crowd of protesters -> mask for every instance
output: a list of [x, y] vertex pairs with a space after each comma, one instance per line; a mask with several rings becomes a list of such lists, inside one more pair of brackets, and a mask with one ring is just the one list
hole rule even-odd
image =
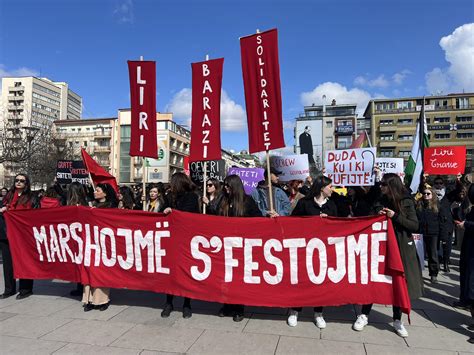
[[[426, 259], [431, 283], [436, 285], [441, 267], [444, 273], [450, 273], [451, 253], [453, 245], [460, 247], [460, 299], [454, 306], [470, 309], [474, 318], [474, 207], [474, 185], [459, 175], [451, 185], [441, 176], [424, 178], [417, 193], [413, 193], [406, 188], [398, 175], [376, 173], [375, 186], [349, 186], [346, 194], [335, 192], [331, 179], [323, 175], [280, 184], [278, 170], [270, 168], [270, 178], [265, 172], [265, 178], [249, 196], [245, 193], [242, 181], [237, 175], [228, 175], [223, 182], [213, 178], [208, 180], [203, 192], [183, 173], [174, 173], [169, 184], [148, 184], [145, 195], [141, 185], [121, 186], [118, 193], [108, 184], [96, 184], [95, 189], [75, 182], [65, 187], [56, 183], [45, 191], [33, 191], [27, 174], [17, 174], [10, 189], [2, 188], [0, 195], [0, 211], [56, 207], [67, 205], [141, 210], [168, 214], [175, 210], [232, 217], [319, 216], [323, 218], [330, 216], [351, 218], [382, 214], [392, 220], [401, 258], [404, 266], [408, 292], [411, 299], [417, 299], [423, 295], [423, 278], [412, 234], [423, 234], [425, 258]], [[2, 254], [5, 288], [0, 298], [9, 298], [17, 293], [16, 283], [4, 219], [0, 213], [0, 245]], [[92, 310], [106, 311], [110, 303], [110, 288], [96, 288], [79, 284], [70, 295], [81, 296], [85, 313]], [[237, 323], [244, 318], [244, 305], [224, 304], [219, 312], [219, 317], [231, 316]], [[364, 305], [353, 325], [353, 330], [362, 331], [367, 324], [372, 305]], [[393, 306], [393, 328], [400, 337], [407, 337], [408, 333], [401, 320], [401, 309]], [[29, 297], [33, 292], [33, 280], [19, 280], [17, 299]], [[314, 304], [314, 323], [321, 329], [326, 327], [322, 306]], [[288, 312], [287, 324], [292, 327], [296, 326], [301, 307], [294, 305]], [[166, 295], [166, 302], [160, 315], [166, 319], [174, 309], [173, 295]], [[185, 297], [182, 309], [184, 319], [192, 316], [191, 299]], [[273, 204], [268, 200], [271, 194]]]

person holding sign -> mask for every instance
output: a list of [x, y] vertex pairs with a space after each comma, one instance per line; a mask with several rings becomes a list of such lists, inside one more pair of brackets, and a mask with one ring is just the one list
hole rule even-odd
[[290, 214], [291, 204], [285, 192], [278, 186], [279, 176], [282, 173], [271, 166], [270, 171], [270, 176], [272, 187], [272, 196], [274, 203], [274, 211], [270, 210], [270, 208], [268, 178], [268, 174], [266, 169], [264, 174], [265, 178], [251, 194], [252, 197], [255, 201], [263, 216], [275, 217], [282, 216], [287, 216]]
[[[224, 181], [222, 198], [216, 214], [219, 215], [229, 217], [262, 217], [262, 215], [254, 200], [249, 196], [245, 194], [244, 188], [240, 177], [236, 175], [228, 175]], [[243, 320], [244, 316], [244, 305], [224, 304], [219, 313], [219, 317], [222, 317], [232, 315], [234, 322], [239, 322]]]
[[[292, 213], [292, 216], [319, 216], [323, 217], [332, 216], [337, 217], [337, 208], [334, 202], [329, 199], [333, 191], [332, 180], [324, 176], [319, 176], [313, 183], [309, 195], [299, 200], [295, 208]], [[314, 318], [316, 326], [321, 329], [326, 328], [326, 323], [323, 316], [323, 307], [314, 307]], [[302, 307], [294, 307], [289, 310], [289, 315], [287, 322], [290, 327], [294, 327], [297, 325], [298, 313], [302, 311]]]
[[203, 203], [207, 206], [209, 214], [216, 214], [217, 209], [221, 201], [222, 197], [222, 191], [220, 182], [215, 178], [210, 178], [206, 184], [206, 192], [202, 198]]
[[[421, 270], [412, 233], [417, 233], [419, 229], [419, 223], [417, 218], [414, 199], [412, 199], [399, 176], [393, 173], [388, 173], [383, 176], [380, 186], [382, 196], [374, 205], [373, 212], [381, 215], [385, 215], [392, 220], [402, 261], [404, 267], [409, 296], [412, 299], [416, 299], [422, 296], [423, 292], [423, 284]], [[400, 337], [408, 337], [408, 333], [401, 320], [402, 313], [400, 307], [393, 305], [393, 328]], [[368, 323], [368, 317], [373, 304], [363, 305], [361, 313], [353, 325], [353, 329], [361, 332]]]

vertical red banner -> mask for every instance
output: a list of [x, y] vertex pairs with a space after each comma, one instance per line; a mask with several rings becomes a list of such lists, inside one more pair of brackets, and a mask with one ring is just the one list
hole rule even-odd
[[223, 66], [224, 59], [221, 58], [192, 64], [192, 120], [191, 125], [190, 162], [199, 161], [216, 160], [221, 159], [220, 118], [221, 93]]
[[130, 156], [137, 156], [154, 158], [158, 158], [157, 138], [156, 127], [156, 67], [154, 61], [128, 61], [130, 84], [131, 110], [131, 127], [130, 150]]
[[273, 29], [268, 31], [245, 37], [240, 39], [243, 76], [245, 95], [249, 137], [249, 151], [252, 153], [285, 147], [283, 131], [281, 93], [278, 52], [278, 36], [277, 29]]

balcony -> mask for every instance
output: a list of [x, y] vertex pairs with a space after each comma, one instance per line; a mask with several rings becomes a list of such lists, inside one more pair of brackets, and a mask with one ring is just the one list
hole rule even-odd
[[7, 117], [8, 121], [11, 121], [18, 122], [22, 120], [23, 120], [23, 116], [21, 115], [8, 115]]
[[9, 86], [8, 91], [14, 92], [23, 91], [25, 90], [25, 87], [23, 86], [16, 86], [14, 87], [10, 87]]
[[111, 150], [112, 149], [108, 146], [97, 146], [95, 147], [94, 148], [94, 153], [109, 153]]
[[380, 125], [379, 127], [379, 131], [382, 132], [394, 132], [396, 130], [396, 126], [393, 124], [389, 124], [391, 125], [385, 124], [387, 125]]
[[354, 132], [354, 126], [352, 125], [338, 125], [340, 126], [336, 126], [336, 135], [352, 135]]
[[8, 95], [8, 100], [11, 101], [22, 101], [24, 100], [24, 96], [20, 96]]
[[397, 146], [397, 142], [394, 140], [380, 140], [379, 143], [380, 147], [393, 147]]
[[7, 106], [8, 110], [22, 110], [24, 109], [24, 105], [11, 105], [11, 104]]

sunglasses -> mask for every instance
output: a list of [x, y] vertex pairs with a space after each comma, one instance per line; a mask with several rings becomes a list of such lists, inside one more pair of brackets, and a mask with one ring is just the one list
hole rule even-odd
[[427, 193], [422, 193], [422, 195], [427, 196], [431, 195], [431, 192]]
[[207, 184], [207, 187], [213, 187], [215, 185], [211, 184]]
[[15, 179], [15, 183], [21, 182], [19, 183], [24, 183], [27, 181], [24, 179]]

